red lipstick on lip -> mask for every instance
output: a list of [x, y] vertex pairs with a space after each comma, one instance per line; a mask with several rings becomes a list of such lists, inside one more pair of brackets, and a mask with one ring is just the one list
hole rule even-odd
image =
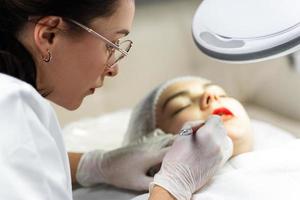
[[234, 116], [232, 112], [226, 108], [224, 107], [220, 108], [219, 108], [215, 110], [214, 110], [212, 114], [215, 115], [219, 115], [220, 116], [225, 115], [229, 115]]

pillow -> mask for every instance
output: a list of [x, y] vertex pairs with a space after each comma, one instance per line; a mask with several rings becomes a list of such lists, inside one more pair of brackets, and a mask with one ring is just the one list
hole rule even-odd
[[259, 150], [266, 149], [274, 147], [278, 147], [285, 144], [294, 139], [296, 139], [296, 137], [290, 133], [284, 130], [265, 122], [252, 119], [251, 120], [251, 124], [254, 136], [254, 145], [253, 149], [254, 151]]

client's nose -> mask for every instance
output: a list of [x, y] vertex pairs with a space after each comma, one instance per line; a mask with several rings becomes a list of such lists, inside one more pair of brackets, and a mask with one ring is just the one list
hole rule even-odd
[[212, 104], [217, 101], [219, 101], [220, 97], [220, 96], [211, 92], [205, 92], [202, 97], [201, 100], [200, 104], [200, 108], [204, 110], [205, 109], [209, 108], [211, 105]]

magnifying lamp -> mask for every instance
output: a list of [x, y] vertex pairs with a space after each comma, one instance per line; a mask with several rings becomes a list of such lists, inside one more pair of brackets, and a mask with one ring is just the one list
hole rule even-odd
[[209, 56], [216, 59], [227, 62], [240, 63], [245, 63], [261, 61], [283, 56], [294, 52], [300, 50], [300, 0], [203, 0], [196, 12], [194, 17], [192, 26], [193, 38], [200, 50]]

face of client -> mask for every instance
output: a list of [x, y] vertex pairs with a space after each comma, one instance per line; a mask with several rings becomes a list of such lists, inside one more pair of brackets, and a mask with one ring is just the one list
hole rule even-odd
[[236, 100], [228, 96], [224, 90], [220, 87], [211, 83], [203, 84], [202, 82], [194, 80], [187, 80], [189, 81], [178, 82], [171, 85], [163, 92], [158, 101], [156, 109], [156, 120], [157, 127], [168, 133], [178, 133], [186, 121], [205, 120], [212, 114], [220, 115], [229, 136], [232, 140], [234, 145], [234, 151], [233, 155], [235, 155], [246, 152], [251, 151], [253, 144], [253, 136], [251, 131], [249, 118], [243, 106]]

